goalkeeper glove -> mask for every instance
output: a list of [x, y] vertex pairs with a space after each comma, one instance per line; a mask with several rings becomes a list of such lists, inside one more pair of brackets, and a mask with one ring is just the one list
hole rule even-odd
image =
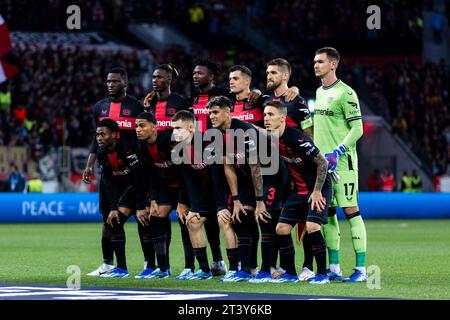
[[331, 178], [333, 182], [333, 183], [338, 184], [340, 180], [340, 176], [339, 175], [336, 171], [328, 170], [328, 174], [329, 173]]
[[339, 158], [341, 156], [347, 151], [346, 147], [342, 144], [339, 144], [331, 153], [328, 153], [324, 155], [328, 162], [328, 166], [331, 171], [333, 171], [336, 169]]

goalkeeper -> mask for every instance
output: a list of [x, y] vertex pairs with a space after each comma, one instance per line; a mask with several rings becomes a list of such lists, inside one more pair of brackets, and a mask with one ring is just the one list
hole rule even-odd
[[337, 173], [341, 179], [333, 184], [334, 196], [328, 215], [328, 224], [324, 224], [323, 229], [329, 256], [329, 268], [328, 273], [330, 280], [342, 280], [339, 257], [340, 234], [336, 211], [336, 207], [342, 207], [350, 226], [353, 246], [356, 256], [356, 265], [354, 271], [344, 282], [367, 282], [367, 275], [365, 266], [366, 252], [366, 229], [358, 205], [358, 162], [356, 148], [356, 144], [363, 134], [362, 118], [358, 98], [354, 90], [336, 77], [336, 70], [339, 62], [340, 56], [336, 49], [328, 47], [316, 50], [314, 60], [314, 70], [316, 77], [321, 78], [322, 86], [317, 89], [316, 96], [314, 119], [314, 143], [325, 156], [328, 161], [330, 172]]

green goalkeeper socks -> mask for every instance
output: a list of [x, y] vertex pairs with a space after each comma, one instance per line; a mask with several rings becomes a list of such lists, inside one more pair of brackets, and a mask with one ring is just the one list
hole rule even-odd
[[324, 237], [326, 241], [326, 245], [328, 249], [329, 257], [329, 264], [340, 264], [339, 259], [340, 237], [340, 231], [337, 216], [336, 214], [328, 217], [328, 224], [323, 225]]
[[347, 217], [350, 224], [352, 238], [352, 242], [353, 246], [356, 256], [356, 267], [365, 267], [366, 249], [367, 242], [366, 237], [366, 230], [364, 222], [359, 212], [356, 212]]

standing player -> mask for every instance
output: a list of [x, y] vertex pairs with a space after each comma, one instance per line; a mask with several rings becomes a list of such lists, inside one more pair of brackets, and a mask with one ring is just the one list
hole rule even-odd
[[[286, 124], [299, 129], [306, 133], [312, 140], [313, 137], [313, 122], [304, 98], [297, 94], [293, 100], [289, 100], [285, 97], [285, 93], [288, 89], [288, 84], [292, 70], [289, 62], [282, 58], [277, 58], [268, 62], [266, 71], [267, 79], [266, 89], [269, 91], [269, 94], [275, 102], [279, 101], [286, 105], [287, 111]], [[313, 263], [313, 257], [307, 233], [305, 233], [303, 237], [304, 259], [303, 269], [299, 276], [300, 280], [304, 281], [315, 275], [312, 271]], [[299, 223], [297, 230], [299, 240], [304, 232], [304, 225]]]
[[265, 127], [273, 132], [275, 136], [279, 138], [279, 146], [280, 154], [287, 165], [289, 173], [294, 183], [294, 189], [289, 195], [284, 205], [276, 230], [280, 251], [280, 259], [286, 268], [286, 273], [271, 282], [298, 282], [295, 266], [295, 249], [292, 241], [291, 230], [299, 222], [306, 222], [306, 229], [317, 266], [317, 274], [308, 280], [313, 284], [325, 284], [330, 282], [326, 273], [326, 250], [325, 241], [321, 232], [321, 225], [327, 223], [327, 211], [332, 198], [332, 189], [330, 180], [327, 174], [328, 166], [325, 158], [307, 135], [300, 131], [287, 125], [287, 108], [280, 102], [267, 101], [265, 105], [264, 114]]
[[356, 266], [354, 272], [343, 282], [367, 282], [367, 276], [365, 267], [366, 249], [366, 229], [358, 205], [358, 162], [356, 148], [356, 143], [363, 134], [363, 129], [361, 113], [358, 98], [355, 91], [336, 77], [336, 71], [340, 58], [338, 51], [330, 46], [316, 50], [314, 60], [314, 71], [316, 76], [321, 79], [322, 85], [316, 92], [315, 114], [314, 119], [315, 135], [314, 140], [319, 149], [324, 153], [328, 161], [330, 171], [336, 171], [340, 177], [340, 182], [334, 185], [334, 197], [327, 224], [324, 228], [324, 233], [329, 253], [330, 270], [329, 275], [331, 280], [342, 280], [339, 257], [340, 233], [335, 207], [342, 207], [350, 225], [353, 246], [356, 256]]
[[[96, 126], [101, 119], [110, 118], [116, 121], [119, 126], [119, 139], [128, 144], [133, 145], [137, 144], [136, 134], [134, 130], [135, 123], [134, 119], [140, 113], [144, 111], [144, 108], [140, 102], [127, 94], [128, 77], [125, 69], [117, 67], [112, 69], [108, 72], [106, 81], [109, 97], [101, 100], [94, 105], [94, 119]], [[100, 179], [99, 186], [99, 212], [102, 214], [104, 223], [103, 225], [101, 242], [103, 257], [103, 264], [88, 275], [97, 276], [109, 272], [114, 268], [113, 253], [113, 249], [111, 241], [111, 227], [106, 222], [110, 209], [109, 201], [105, 191], [102, 179]], [[92, 170], [97, 158], [96, 153], [98, 149], [98, 144], [95, 137], [92, 142], [88, 161], [86, 167], [83, 173], [83, 183], [91, 183]], [[154, 250], [152, 244], [147, 242], [144, 243], [142, 232], [142, 228], [138, 226], [142, 247], [146, 260], [154, 259]]]
[[[227, 97], [219, 96], [210, 100], [207, 105], [209, 111], [212, 127], [222, 131], [224, 146], [232, 145], [232, 150], [226, 150], [227, 154], [224, 158], [224, 171], [232, 195], [233, 203], [233, 214], [231, 218], [238, 240], [238, 246], [241, 259], [241, 269], [233, 277], [223, 280], [228, 282], [249, 281], [252, 277], [250, 273], [251, 265], [251, 260], [252, 230], [254, 230], [256, 222], [253, 215], [258, 216], [270, 217], [266, 209], [263, 199], [263, 183], [261, 173], [261, 168], [257, 156], [257, 132], [255, 128], [249, 124], [231, 117], [232, 102]], [[237, 133], [238, 130], [242, 132], [244, 141], [239, 141], [239, 136], [237, 143], [233, 142], [236, 137], [233, 133]], [[244, 163], [240, 163], [242, 159], [244, 159]]]
[[117, 258], [117, 267], [107, 273], [100, 275], [102, 277], [128, 277], [129, 274], [126, 263], [125, 246], [126, 239], [124, 225], [130, 215], [137, 209], [138, 215], [145, 214], [145, 184], [141, 180], [143, 173], [141, 161], [136, 152], [135, 145], [127, 144], [125, 140], [118, 140], [119, 128], [117, 122], [111, 119], [103, 119], [97, 124], [96, 137], [98, 144], [97, 156], [105, 189], [110, 205], [110, 210], [106, 222], [111, 228], [111, 238], [112, 246]]

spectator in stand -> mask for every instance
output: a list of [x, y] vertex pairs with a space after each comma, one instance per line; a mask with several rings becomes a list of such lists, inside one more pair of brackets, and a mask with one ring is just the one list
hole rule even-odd
[[411, 179], [406, 170], [404, 170], [403, 173], [403, 175], [400, 182], [400, 191], [403, 192], [412, 192], [412, 183]]
[[382, 186], [381, 190], [384, 192], [393, 192], [395, 189], [396, 184], [396, 180], [393, 174], [390, 169], [386, 167], [383, 172], [382, 176], [381, 177], [382, 182]]
[[14, 192], [23, 193], [25, 189], [26, 180], [20, 172], [16, 164], [11, 164], [11, 172], [8, 178], [7, 189], [8, 192]]
[[368, 185], [369, 191], [380, 191], [382, 186], [382, 181], [380, 175], [380, 171], [379, 169], [375, 169], [372, 174], [368, 177]]
[[412, 174], [410, 178], [412, 192], [422, 192], [422, 180], [420, 176], [418, 174], [416, 169], [414, 169], [413, 171], [412, 169]]

